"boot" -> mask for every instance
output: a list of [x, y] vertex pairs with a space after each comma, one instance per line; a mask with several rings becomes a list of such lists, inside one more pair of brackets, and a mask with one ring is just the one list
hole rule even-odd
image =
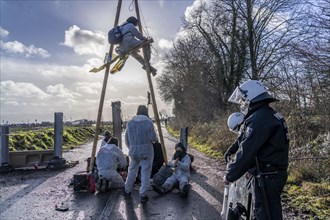
[[185, 186], [184, 184], [184, 186], [180, 193], [181, 198], [186, 198], [188, 196], [189, 186], [187, 183]]
[[142, 196], [140, 198], [141, 203], [144, 203], [148, 201], [149, 199], [150, 198], [146, 195]]
[[158, 193], [161, 194], [165, 194], [165, 189], [163, 187], [156, 185], [152, 185], [153, 190]]

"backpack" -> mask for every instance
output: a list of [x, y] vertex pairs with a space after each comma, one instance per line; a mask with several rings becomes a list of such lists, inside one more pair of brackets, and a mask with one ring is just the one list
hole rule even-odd
[[172, 175], [174, 171], [171, 167], [167, 165], [163, 165], [159, 170], [153, 177], [154, 184], [158, 185], [159, 186], [163, 185], [167, 178], [168, 178]]
[[[108, 40], [109, 44], [116, 45], [114, 44], [118, 44], [122, 41], [123, 37], [126, 34], [122, 34], [121, 29], [120, 29], [123, 25], [119, 26], [117, 26], [111, 29], [110, 30], [108, 33]], [[127, 24], [126, 22], [124, 25]]]

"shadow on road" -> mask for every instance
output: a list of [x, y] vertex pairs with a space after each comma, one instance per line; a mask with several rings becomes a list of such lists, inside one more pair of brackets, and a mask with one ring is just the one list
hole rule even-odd
[[[191, 181], [192, 181], [197, 184], [207, 192], [211, 195], [217, 200], [220, 202], [222, 202], [223, 194], [218, 191], [220, 188], [219, 186], [217, 189], [215, 188], [207, 182], [208, 179], [209, 178], [201, 173], [197, 172], [192, 175], [191, 176]], [[221, 180], [220, 180], [218, 181], [223, 181]]]
[[[45, 182], [50, 178], [59, 174], [61, 171], [34, 170], [33, 170], [16, 170], [6, 174], [2, 174], [0, 178], [1, 197], [7, 199], [1, 199], [0, 208], [1, 206], [1, 213], [5, 212], [13, 206], [23, 198], [30, 193], [36, 188]], [[6, 195], [7, 187], [13, 188], [18, 187], [21, 188], [13, 194], [7, 197]], [[22, 189], [21, 186], [25, 186]]]
[[214, 220], [221, 220], [221, 212], [220, 205], [217, 209], [212, 203], [211, 205], [211, 201], [207, 201], [206, 199], [209, 199], [205, 196], [203, 196], [199, 193], [193, 190], [191, 190], [191, 195], [189, 195], [193, 198], [192, 201], [192, 219]]

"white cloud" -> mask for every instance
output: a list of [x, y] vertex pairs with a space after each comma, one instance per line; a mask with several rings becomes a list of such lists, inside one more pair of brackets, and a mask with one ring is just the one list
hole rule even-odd
[[160, 39], [158, 43], [158, 46], [162, 49], [169, 49], [173, 48], [173, 42], [169, 40], [164, 39]]
[[85, 82], [79, 82], [81, 83], [76, 83], [77, 87], [76, 86], [76, 91], [82, 93], [94, 95], [92, 94], [99, 94], [101, 90], [102, 86], [102, 84], [98, 82], [93, 83]]
[[51, 85], [46, 88], [47, 92], [57, 97], [71, 99], [77, 98], [75, 97], [80, 96], [80, 94], [72, 92], [68, 89], [62, 84], [57, 84], [53, 86]]
[[16, 101], [11, 100], [9, 101], [5, 101], [4, 104], [9, 105], [17, 106], [20, 104]]
[[3, 81], [0, 83], [0, 87], [1, 95], [5, 97], [17, 97], [32, 98], [36, 98], [42, 100], [50, 96], [32, 83], [18, 82], [16, 83], [12, 81], [8, 80], [9, 81]]
[[139, 100], [145, 100], [148, 98], [141, 96], [128, 96], [127, 95], [126, 100], [130, 100], [134, 101]]
[[17, 54], [22, 55], [26, 57], [38, 57], [45, 58], [50, 57], [50, 55], [47, 50], [40, 48], [36, 48], [34, 45], [26, 46], [20, 42], [17, 41], [7, 42], [0, 41], [0, 48], [6, 52], [12, 54]]
[[9, 35], [9, 31], [8, 31], [4, 29], [0, 26], [0, 37], [7, 37]]
[[159, 0], [160, 7], [163, 8], [164, 6], [164, 0]]
[[96, 55], [100, 57], [104, 57], [104, 50], [107, 42], [105, 36], [105, 34], [100, 32], [95, 32], [88, 30], [84, 30], [79, 27], [75, 25], [74, 25], [69, 28], [69, 29], [65, 31], [65, 41], [60, 44], [73, 48], [75, 52], [79, 55]]
[[207, 0], [195, 0], [193, 4], [192, 5], [187, 7], [185, 13], [184, 12], [185, 18], [188, 22], [189, 21], [194, 18], [195, 14], [195, 11], [199, 9], [198, 8], [203, 4], [206, 4], [207, 2]]
[[100, 101], [97, 99], [85, 99], [85, 101], [91, 104], [96, 104]]

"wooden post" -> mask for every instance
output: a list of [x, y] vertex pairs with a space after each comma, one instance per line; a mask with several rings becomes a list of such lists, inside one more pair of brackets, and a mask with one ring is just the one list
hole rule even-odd
[[[97, 144], [98, 140], [100, 125], [102, 114], [104, 101], [107, 84], [109, 74], [110, 66], [109, 64], [106, 68], [104, 77], [99, 106], [96, 124], [95, 133], [92, 151], [91, 157], [91, 161], [89, 169], [91, 173], [92, 171], [93, 173], [95, 157]], [[115, 19], [114, 26], [117, 26], [119, 21], [120, 12], [121, 10], [122, 0], [118, 0], [116, 15]], [[114, 47], [115, 46], [111, 45], [109, 51], [109, 56], [112, 56]]]
[[[147, 57], [148, 57], [146, 53], [147, 52], [143, 47], [143, 52], [144, 62], [146, 67], [147, 77], [148, 79], [150, 92], [152, 100], [152, 104], [154, 113], [155, 120], [156, 122], [159, 135], [160, 142], [162, 147], [163, 156], [165, 163], [166, 165], [168, 160], [167, 157], [166, 150], [165, 146], [160, 122], [159, 117], [158, 111], [155, 98], [154, 90], [150, 74], [151, 73], [150, 69], [150, 65], [149, 61]], [[139, 21], [139, 30], [142, 34], [143, 32], [142, 27], [139, 10], [138, 0], [135, 0], [135, 5], [137, 18]]]

